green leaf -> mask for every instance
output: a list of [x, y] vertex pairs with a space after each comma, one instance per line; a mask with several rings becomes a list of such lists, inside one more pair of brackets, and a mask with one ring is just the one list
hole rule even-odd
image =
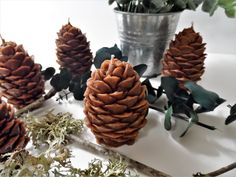
[[108, 51], [110, 54], [115, 56], [115, 58], [117, 58], [121, 60], [122, 60], [122, 54], [121, 50], [117, 47], [117, 44], [114, 45], [114, 46], [108, 49]]
[[57, 92], [58, 90], [58, 92], [64, 89], [67, 89], [69, 86], [70, 82], [72, 78], [72, 74], [66, 69], [65, 68], [61, 69], [60, 73], [53, 76], [50, 82], [50, 83]]
[[84, 96], [84, 93], [86, 89], [86, 85], [82, 86], [82, 87], [78, 84], [79, 85], [76, 84], [73, 91], [73, 95], [76, 100], [83, 100]]
[[118, 2], [116, 3], [123, 4], [128, 4], [133, 0], [115, 0]]
[[225, 121], [225, 125], [227, 125], [235, 121], [236, 121], [236, 115], [235, 114], [233, 115], [229, 115]]
[[236, 13], [236, 9], [234, 7], [230, 7], [225, 9], [225, 13], [228, 17], [233, 18], [234, 18]]
[[100, 49], [96, 52], [96, 55], [94, 59], [94, 64], [97, 69], [101, 67], [101, 65], [104, 61], [108, 59], [108, 60], [111, 59], [111, 54], [108, 52], [109, 48], [105, 47], [104, 47]]
[[164, 126], [166, 130], [169, 130], [167, 131], [171, 130], [172, 125], [171, 124], [171, 118], [173, 113], [173, 109], [171, 105], [167, 110], [167, 112], [165, 114]]
[[196, 6], [198, 7], [204, 0], [193, 0]]
[[91, 73], [93, 72], [89, 71], [85, 73], [81, 76], [81, 84], [86, 84], [87, 80], [91, 77]]
[[156, 12], [156, 13], [160, 11], [164, 6], [165, 8], [165, 1], [161, 0], [151, 0], [151, 2], [149, 8], [153, 11], [151, 12]]
[[152, 0], [143, 0], [142, 2], [145, 7], [148, 8], [150, 7], [151, 1]]
[[141, 78], [142, 76], [145, 72], [147, 68], [147, 65], [145, 64], [140, 64], [133, 67], [133, 69], [138, 73]]
[[188, 7], [192, 10], [196, 10], [197, 7], [193, 0], [189, 0], [187, 1]]
[[231, 114], [236, 114], [236, 104], [234, 104], [230, 109], [230, 114], [233, 115]]
[[144, 84], [147, 88], [148, 92], [147, 99], [149, 103], [154, 103], [156, 101], [157, 97], [155, 90], [151, 84], [149, 79], [145, 79], [142, 83], [143, 86]]
[[121, 61], [123, 61], [127, 62], [128, 61], [128, 57], [126, 56], [122, 56]]
[[172, 9], [174, 5], [172, 4], [168, 4], [164, 6], [160, 11], [161, 13], [170, 12], [171, 12]]
[[110, 60], [113, 54], [116, 57], [114, 58], [120, 59], [122, 61], [127, 61], [128, 59], [127, 57], [123, 56], [122, 57], [122, 53], [121, 50], [117, 47], [116, 43], [114, 46], [110, 48], [106, 47], [104, 47], [100, 49], [96, 52], [96, 55], [94, 59], [94, 64], [96, 68], [100, 68], [102, 63], [106, 60]]
[[175, 2], [175, 6], [176, 6], [181, 9], [185, 9], [186, 7], [186, 2], [182, 0], [175, 0], [174, 4]]
[[200, 86], [193, 82], [189, 81], [184, 84], [186, 88], [190, 91], [192, 96], [196, 103], [197, 103], [204, 108], [209, 111], [213, 111], [218, 105], [222, 104], [225, 100], [219, 97], [219, 95], [211, 91], [209, 91]]
[[194, 123], [197, 123], [199, 120], [197, 113], [193, 110], [187, 106], [185, 105], [186, 110], [189, 112], [190, 118], [191, 118], [188, 126], [184, 132], [179, 136], [182, 137], [187, 133]]
[[218, 6], [218, 0], [206, 0], [203, 2], [202, 9], [202, 10], [209, 13], [211, 17], [213, 15]]
[[116, 1], [114, 0], [108, 0], [108, 4], [111, 5]]
[[235, 104], [232, 106], [228, 105], [229, 108], [230, 106], [230, 114], [225, 121], [225, 125], [227, 125], [235, 121], [236, 121], [236, 104]]
[[174, 95], [176, 91], [178, 88], [179, 83], [178, 82], [174, 77], [162, 77], [161, 80], [161, 87], [164, 89], [167, 96], [170, 102], [173, 102], [174, 98]]
[[41, 71], [41, 73], [44, 77], [44, 80], [50, 80], [53, 76], [55, 73], [55, 69], [53, 67], [49, 67], [45, 69], [46, 70]]

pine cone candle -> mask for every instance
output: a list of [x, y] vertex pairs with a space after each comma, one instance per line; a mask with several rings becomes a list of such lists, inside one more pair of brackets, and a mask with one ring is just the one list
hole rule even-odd
[[1, 129], [0, 134], [0, 155], [11, 152], [17, 149], [23, 149], [26, 145], [28, 143], [29, 139], [26, 135], [26, 132], [24, 124], [21, 120], [14, 118], [14, 110], [11, 106], [4, 102], [5, 101], [0, 100], [0, 125]]
[[73, 26], [69, 23], [66, 25], [64, 25], [58, 34], [58, 39], [56, 40], [57, 50], [57, 56], [58, 60], [57, 61], [59, 65], [63, 68], [67, 68], [72, 74], [74, 77], [79, 76], [84, 73], [90, 70], [92, 63], [93, 56], [90, 50], [90, 46], [85, 35], [83, 34], [82, 34], [81, 30]]
[[148, 103], [146, 99], [146, 87], [141, 85], [140, 77], [129, 63], [123, 62], [117, 59], [113, 59], [104, 61], [100, 69], [93, 72], [91, 78], [87, 82], [87, 88], [85, 92], [85, 97], [84, 101], [85, 105], [84, 113], [86, 114], [86, 123], [87, 125], [95, 135], [98, 143], [113, 147], [117, 147], [126, 144], [130, 145], [134, 143], [138, 135], [138, 131], [146, 124], [146, 117], [148, 110]]
[[183, 30], [183, 31], [176, 35], [175, 40], [172, 40], [170, 44], [169, 48], [166, 53], [162, 62], [163, 66], [162, 73], [165, 76], [172, 76], [174, 77], [181, 82], [190, 80], [195, 82], [200, 80], [202, 75], [203, 75], [205, 67], [204, 66], [204, 62], [206, 55], [204, 52], [205, 50], [205, 43], [202, 42], [202, 38], [199, 34], [194, 31], [193, 26], [191, 27]]
[[43, 78], [41, 74], [41, 65], [34, 63], [33, 58], [29, 56], [27, 52], [24, 49], [22, 45], [18, 45], [13, 42], [5, 42], [3, 39], [3, 43], [0, 47], [0, 84], [1, 94], [8, 99], [8, 103], [13, 104], [17, 108], [21, 108], [31, 103], [37, 99], [37, 98], [41, 97], [44, 92], [44, 82]]

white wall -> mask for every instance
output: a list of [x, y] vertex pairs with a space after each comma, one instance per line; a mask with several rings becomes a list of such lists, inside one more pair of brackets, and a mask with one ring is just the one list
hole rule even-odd
[[[69, 17], [72, 24], [81, 28], [91, 42], [91, 47], [94, 53], [99, 48], [105, 46], [110, 46], [115, 43], [119, 43], [115, 20], [112, 8], [107, 5], [107, 0], [0, 0], [0, 32], [5, 39], [9, 40], [13, 40], [23, 44], [30, 54], [34, 54], [37, 61], [38, 60], [45, 61], [45, 64], [54, 63], [56, 58], [55, 53], [55, 44], [56, 34], [63, 24], [67, 23]], [[186, 11], [182, 14], [180, 22], [178, 26], [178, 31], [189, 26], [194, 22], [195, 28], [203, 35], [205, 43], [207, 41], [207, 51], [213, 53], [223, 53], [236, 54], [236, 19], [232, 19], [226, 18], [222, 10], [217, 12], [214, 17], [210, 17], [206, 14], [198, 10], [198, 12]]]

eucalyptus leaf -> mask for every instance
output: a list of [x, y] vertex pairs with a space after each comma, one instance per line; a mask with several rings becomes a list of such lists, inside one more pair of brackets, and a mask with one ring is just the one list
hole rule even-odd
[[225, 125], [227, 125], [235, 121], [236, 121], [236, 104], [235, 104], [232, 106], [228, 105], [229, 108], [230, 106], [230, 115], [226, 118], [225, 123]]
[[121, 61], [123, 61], [127, 62], [128, 61], [128, 57], [126, 56], [122, 56]]
[[236, 114], [236, 104], [234, 104], [230, 109], [230, 114], [233, 115], [231, 114]]
[[190, 108], [186, 106], [185, 107], [188, 112], [189, 112], [190, 116], [190, 121], [188, 126], [184, 132], [179, 136], [182, 137], [187, 133], [194, 123], [197, 123], [199, 120], [197, 113]]
[[171, 118], [173, 113], [173, 109], [171, 105], [167, 110], [167, 112], [165, 114], [164, 126], [166, 130], [171, 130], [172, 125], [171, 124]]
[[145, 64], [140, 64], [133, 67], [133, 69], [138, 73], [141, 78], [142, 76], [145, 72], [147, 69], [147, 65]]
[[111, 5], [117, 0], [108, 0], [108, 4]]
[[213, 15], [218, 6], [218, 0], [206, 0], [203, 2], [202, 9], [202, 10], [209, 13], [211, 17]]
[[149, 103], [154, 103], [156, 101], [157, 97], [155, 90], [151, 84], [150, 80], [149, 79], [145, 79], [142, 83], [143, 86], [144, 84], [147, 88], [148, 92], [147, 99]]
[[225, 8], [225, 13], [228, 17], [233, 18], [234, 18], [236, 13], [236, 9], [233, 7], [228, 7], [230, 8]]
[[117, 44], [114, 45], [114, 46], [108, 49], [108, 51], [110, 54], [115, 56], [115, 58], [122, 59], [122, 54], [121, 50], [117, 47]]
[[176, 91], [178, 88], [179, 83], [178, 82], [174, 77], [162, 77], [161, 80], [161, 86], [165, 91], [166, 95], [168, 98], [171, 103], [174, 99], [174, 96]]
[[116, 3], [123, 4], [128, 4], [133, 0], [115, 0], [118, 2]]
[[205, 0], [193, 0], [196, 6], [198, 6]]
[[142, 2], [145, 7], [148, 8], [150, 7], [151, 0], [143, 0]]
[[97, 69], [100, 68], [102, 63], [106, 60], [110, 60], [112, 56], [115, 56], [115, 58], [120, 59], [122, 61], [127, 61], [128, 59], [127, 57], [123, 56], [122, 57], [122, 53], [121, 50], [117, 47], [116, 43], [114, 46], [110, 48], [106, 47], [104, 47], [100, 49], [96, 52], [96, 55], [94, 59], [94, 64]]
[[191, 122], [189, 122], [189, 124], [185, 131], [180, 135], [180, 137], [184, 137], [191, 127], [192, 127], [193, 123]]
[[196, 113], [201, 113], [210, 112], [208, 110], [201, 106], [198, 106], [195, 110]]
[[219, 95], [211, 91], [209, 91], [200, 86], [193, 82], [189, 81], [184, 84], [186, 88], [190, 91], [192, 95], [194, 100], [204, 108], [209, 111], [213, 111], [218, 105], [222, 104], [225, 100], [219, 97]]
[[91, 73], [93, 72], [89, 71], [85, 73], [81, 76], [81, 84], [85, 84], [86, 85], [87, 80], [91, 77]]
[[160, 11], [161, 9], [165, 7], [165, 1], [161, 0], [151, 0], [150, 6], [149, 6], [152, 11], [152, 12], [156, 12], [156, 13]]
[[193, 0], [187, 0], [187, 2], [189, 9], [194, 10], [196, 10], [197, 7]]
[[108, 52], [109, 48], [105, 47], [104, 47], [100, 49], [96, 52], [96, 55], [94, 59], [94, 64], [97, 69], [100, 68], [102, 63], [106, 60], [111, 58], [111, 54]]
[[232, 115], [229, 115], [225, 121], [225, 125], [227, 125], [235, 121], [236, 121], [236, 114]]
[[163, 89], [160, 85], [157, 90], [157, 95], [156, 96], [158, 100], [159, 96], [160, 98], [163, 93]]
[[53, 67], [49, 67], [45, 69], [46, 70], [41, 71], [41, 73], [44, 77], [44, 80], [50, 80], [53, 76], [55, 73], [55, 69]]
[[82, 86], [81, 88], [81, 85], [79, 83], [75, 83], [73, 91], [73, 95], [76, 100], [83, 100], [84, 96], [84, 93], [86, 89], [86, 86]]
[[50, 83], [57, 92], [58, 90], [58, 92], [64, 89], [67, 89], [69, 86], [70, 82], [72, 78], [72, 75], [67, 69], [63, 68], [60, 73], [53, 76], [50, 82]]
[[186, 2], [183, 0], [175, 0], [175, 6], [176, 6], [181, 9], [185, 9], [186, 7]]

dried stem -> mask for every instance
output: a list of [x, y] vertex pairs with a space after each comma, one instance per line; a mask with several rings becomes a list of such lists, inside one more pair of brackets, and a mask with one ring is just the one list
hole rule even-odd
[[221, 168], [217, 170], [206, 174], [198, 173], [193, 175], [193, 177], [215, 177], [223, 174], [232, 170], [236, 168], [236, 162], [233, 163], [227, 166]]
[[18, 110], [15, 115], [18, 116], [20, 116], [22, 114], [30, 111], [40, 107], [44, 102], [45, 101], [49, 99], [54, 96], [57, 92], [53, 87], [51, 90], [49, 90], [47, 94], [41, 97], [32, 103], [26, 106], [21, 109]]
[[127, 162], [129, 167], [134, 168], [138, 171], [151, 177], [171, 177], [171, 176], [163, 172], [157, 170], [144, 164], [134, 160], [113, 150], [107, 148], [93, 143], [84, 139], [81, 139], [75, 136], [70, 136], [70, 137], [73, 141], [77, 143], [85, 150], [96, 154], [97, 155], [105, 156], [110, 157], [120, 157], [125, 161]]

